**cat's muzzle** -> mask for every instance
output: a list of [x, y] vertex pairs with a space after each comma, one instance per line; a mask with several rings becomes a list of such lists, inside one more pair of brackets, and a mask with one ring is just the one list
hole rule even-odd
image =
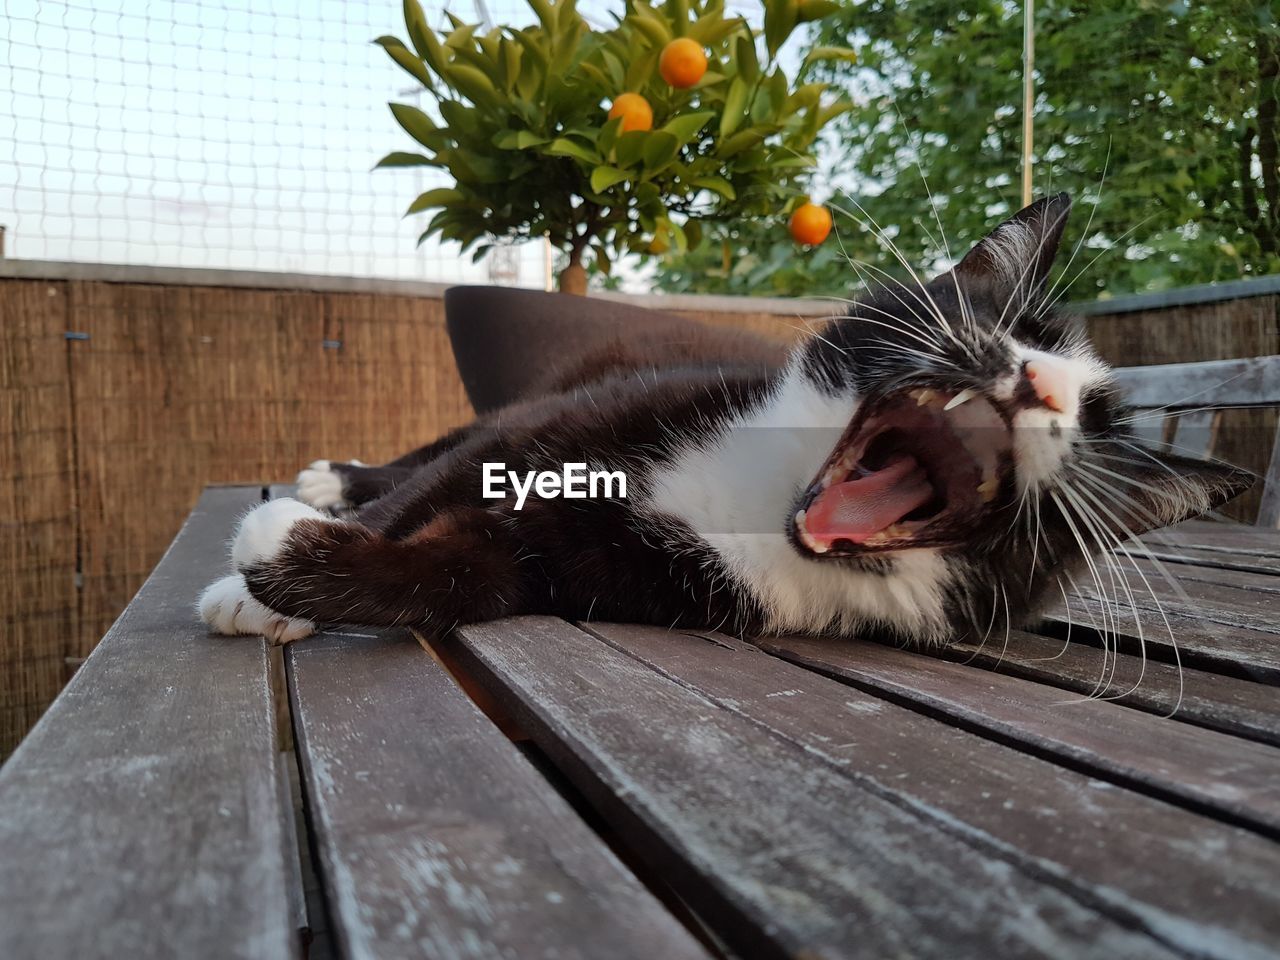
[[978, 392], [920, 386], [864, 402], [814, 481], [802, 496], [788, 528], [796, 547], [815, 557], [832, 558], [927, 546], [942, 547], [970, 542], [1013, 495], [1013, 464], [1010, 423], [997, 405]]

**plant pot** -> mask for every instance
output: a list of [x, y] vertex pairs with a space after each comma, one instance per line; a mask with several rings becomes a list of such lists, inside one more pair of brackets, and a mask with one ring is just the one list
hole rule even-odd
[[557, 381], [557, 375], [586, 364], [596, 376], [613, 370], [691, 365], [718, 365], [729, 371], [769, 374], [776, 371], [785, 360], [786, 344], [725, 325], [712, 325], [611, 299], [490, 286], [460, 286], [447, 289], [444, 296], [447, 329], [464, 388], [478, 415], [544, 391]]
[[606, 299], [493, 286], [458, 286], [447, 289], [444, 298], [447, 328], [456, 361], [467, 395], [477, 413], [488, 412], [529, 394], [532, 389], [547, 383], [550, 375], [569, 358], [579, 357], [618, 340], [630, 330], [651, 331], [669, 326], [687, 331], [692, 322], [664, 313]]

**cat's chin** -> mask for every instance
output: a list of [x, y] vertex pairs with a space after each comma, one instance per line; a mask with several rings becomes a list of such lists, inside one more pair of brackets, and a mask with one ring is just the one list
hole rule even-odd
[[1013, 497], [1013, 461], [1010, 420], [999, 405], [978, 391], [919, 385], [865, 401], [813, 482], [803, 494], [788, 525], [788, 534], [798, 550], [817, 559], [844, 559], [906, 549], [959, 546], [973, 541], [992, 521], [992, 516]]

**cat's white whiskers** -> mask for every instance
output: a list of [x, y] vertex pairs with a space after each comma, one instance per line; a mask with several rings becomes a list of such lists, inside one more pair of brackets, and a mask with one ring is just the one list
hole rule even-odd
[[[890, 252], [899, 262], [913, 280], [925, 299], [921, 299], [910, 287], [906, 288], [921, 304], [927, 311], [933, 313], [951, 338], [963, 349], [965, 345], [955, 334], [943, 311], [929, 293], [927, 287], [896, 244], [857, 200], [853, 198], [846, 192], [844, 196], [854, 204], [872, 226], [872, 232], [886, 244]], [[861, 223], [858, 217], [832, 203], [832, 208]]]
[[[1035, 255], [1028, 258], [1019, 274], [1013, 290], [994, 326], [994, 339], [1007, 335], [1029, 301], [1024, 289], [1028, 275], [1039, 262], [1039, 256], [1046, 241], [1057, 233], [1058, 227], [1064, 223], [1069, 213], [1069, 207], [1059, 214], [1051, 226], [1042, 228], [1040, 237], [1035, 246]], [[1018, 302], [1018, 307], [1009, 318], [1009, 327], [1005, 328], [1004, 321], [1016, 298]]]
[[1044, 657], [1026, 658], [1023, 662], [1033, 663], [1054, 661], [1064, 657], [1070, 645], [1073, 626], [1073, 619], [1066, 592], [1060, 576], [1054, 580], [1059, 587], [1067, 617], [1066, 630], [1066, 636], [1064, 640], [1062, 649], [1057, 653], [1051, 656]]
[[[962, 319], [966, 321], [971, 334], [976, 334], [976, 322], [971, 308], [962, 290], [954, 269], [955, 264], [938, 210], [936, 202], [920, 162], [920, 150], [913, 149], [913, 157], [916, 168], [926, 192], [929, 202], [942, 242], [942, 249], [951, 267], [949, 271], [953, 281], [961, 311]], [[913, 139], [895, 100], [893, 106], [900, 125], [909, 142]]]
[[1119, 623], [1105, 601], [1106, 591], [1099, 572], [1093, 558], [1093, 551], [1085, 541], [1072, 517], [1072, 512], [1059, 496], [1057, 489], [1051, 489], [1048, 494], [1057, 506], [1075, 540], [1097, 588], [1097, 596], [1104, 601], [1097, 606], [1102, 617], [1103, 629], [1100, 635], [1103, 643], [1103, 667], [1100, 690], [1106, 690], [1105, 682], [1108, 661], [1107, 626], [1109, 619], [1112, 624], [1110, 631], [1117, 654], [1119, 646]]
[[1068, 273], [1079, 252], [1089, 235], [1092, 223], [1102, 199], [1105, 186], [1112, 146], [1112, 142], [1109, 137], [1107, 150], [1096, 197], [1091, 207], [1088, 219], [1067, 263], [1063, 268], [1045, 296], [1045, 300], [1052, 300], [1059, 285]]
[[972, 654], [965, 660], [960, 662], [964, 664], [971, 663], [976, 657], [980, 655], [988, 640], [993, 629], [995, 621], [997, 609], [996, 603], [997, 597], [997, 583], [993, 581], [992, 587], [991, 612], [988, 625], [984, 634], [982, 640]]
[[[1167, 617], [1164, 606], [1145, 574], [1134, 558], [1127, 543], [1118, 534], [1113, 533], [1114, 549], [1119, 549], [1129, 561], [1146, 588], [1169, 636], [1176, 662], [1179, 688], [1177, 700], [1168, 715], [1172, 716], [1181, 705], [1184, 689], [1184, 680], [1176, 637]], [[1135, 548], [1144, 552], [1144, 559], [1153, 564], [1161, 575], [1181, 597], [1189, 603], [1189, 598], [1161, 561], [1150, 553], [1141, 542], [1134, 539], [1137, 535], [1129, 525], [1088, 489], [1082, 488], [1078, 491], [1094, 502], [1118, 527]], [[1082, 481], [1119, 505], [1123, 494], [1110, 486], [1087, 476], [1079, 475]], [[1146, 663], [1144, 655], [1141, 673], [1129, 692], [1136, 690], [1145, 675]], [[1135, 620], [1139, 620], [1135, 602]]]
[[1057, 305], [1075, 283], [1103, 256], [1117, 249], [1122, 241], [1126, 239], [1152, 219], [1154, 215], [1144, 218], [1126, 230], [1108, 246], [1099, 251], [1062, 289], [1053, 299], [1046, 297], [1036, 313], [1037, 317], [1043, 316]]
[[[1115, 561], [1112, 549], [1124, 549], [1117, 536], [1106, 528], [1096, 511], [1081, 499], [1086, 492], [1063, 483], [1061, 490], [1075, 505], [1077, 514], [1090, 530], [1093, 537], [1112, 574], [1113, 588], [1122, 585], [1133, 614], [1140, 653], [1139, 675], [1129, 690], [1113, 695], [1100, 697], [1100, 699], [1120, 699], [1131, 694], [1141, 683], [1145, 676], [1147, 659], [1147, 649], [1144, 626], [1137, 601], [1125, 572]], [[1119, 589], [1114, 589], [1111, 601], [1119, 607]], [[1158, 606], [1158, 600], [1148, 584], [1148, 589]], [[1135, 571], [1141, 575], [1141, 571], [1134, 562]], [[1120, 659], [1117, 655], [1114, 662], [1117, 667]], [[1112, 677], [1116, 673], [1113, 666]]]

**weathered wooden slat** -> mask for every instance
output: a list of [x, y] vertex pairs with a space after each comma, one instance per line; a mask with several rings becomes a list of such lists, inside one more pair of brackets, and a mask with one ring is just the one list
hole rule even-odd
[[1173, 439], [1174, 449], [1183, 455], [1202, 458], [1207, 458], [1213, 453], [1218, 428], [1221, 418], [1220, 410], [1195, 410], [1178, 416], [1176, 423], [1176, 431]]
[[1115, 371], [1116, 381], [1126, 393], [1131, 404], [1141, 408], [1168, 408], [1173, 409], [1280, 404], [1280, 355], [1249, 358], [1120, 368]]
[[1189, 564], [1205, 567], [1213, 567], [1226, 570], [1238, 570], [1275, 576], [1280, 575], [1280, 558], [1258, 554], [1253, 555], [1235, 552], [1183, 546], [1169, 546], [1145, 541], [1140, 555], [1133, 546], [1127, 547], [1133, 555], [1149, 556], [1166, 563]]
[[1142, 539], [1163, 546], [1185, 546], [1203, 549], [1273, 557], [1280, 557], [1280, 531], [1239, 524], [1199, 520], [1194, 520], [1145, 534]]
[[985, 644], [957, 643], [941, 653], [946, 659], [1054, 685], [1084, 696], [1096, 695], [1160, 715], [1174, 714], [1177, 719], [1280, 746], [1280, 696], [1274, 688], [1235, 677], [1201, 671], [1104, 649], [1078, 640], [1052, 638], [1015, 630], [1007, 637], [993, 638]]
[[1153, 411], [1143, 414], [1130, 425], [1131, 432], [1153, 450], [1158, 451], [1164, 451], [1167, 446], [1165, 439], [1165, 430], [1167, 418]]
[[1196, 615], [1188, 615], [1169, 610], [1163, 614], [1143, 606], [1129, 606], [1127, 596], [1122, 606], [1070, 594], [1066, 602], [1060, 601], [1045, 612], [1045, 619], [1059, 630], [1084, 629], [1105, 635], [1109, 643], [1119, 643], [1121, 650], [1136, 654], [1145, 649], [1149, 656], [1171, 662], [1179, 658], [1198, 669], [1243, 677], [1270, 684], [1280, 684], [1280, 644], [1273, 633], [1212, 621]]
[[1271, 456], [1264, 477], [1264, 487], [1256, 522], [1259, 527], [1280, 532], [1280, 479], [1280, 422], [1278, 422], [1272, 444]]
[[[1148, 610], [1169, 612], [1231, 626], [1238, 626], [1265, 633], [1280, 634], [1280, 603], [1273, 592], [1265, 588], [1264, 580], [1271, 579], [1280, 587], [1280, 579], [1254, 577], [1254, 589], [1226, 583], [1227, 574], [1206, 581], [1211, 572], [1196, 576], [1186, 568], [1168, 572], [1171, 583], [1156, 565], [1141, 559], [1118, 558], [1112, 569], [1117, 573], [1114, 584], [1105, 568], [1102, 572], [1103, 590], [1089, 577], [1077, 577], [1076, 590], [1080, 595], [1126, 606], [1135, 605]], [[1251, 575], [1236, 573], [1236, 578], [1247, 584]]]
[[[1190, 583], [1228, 587], [1233, 590], [1265, 594], [1273, 597], [1280, 594], [1280, 576], [1269, 572], [1245, 571], [1214, 565], [1206, 565], [1188, 562], [1175, 567], [1165, 566], [1163, 575], [1159, 564], [1131, 552], [1133, 559], [1154, 586], [1164, 588], [1165, 595], [1157, 591], [1158, 596], [1170, 595], [1174, 593], [1165, 575], [1172, 578], [1181, 586]], [[1256, 599], [1245, 596], [1246, 609], [1255, 609]], [[1135, 564], [1128, 559], [1123, 561], [1131, 570]], [[1195, 599], [1197, 595], [1188, 591], [1188, 595]], [[1222, 594], [1223, 598], [1233, 594]]]
[[551, 618], [530, 617], [462, 627], [449, 642], [450, 652], [506, 698], [525, 728], [624, 840], [653, 866], [731, 948], [749, 957], [983, 957], [1165, 954], [1167, 948], [961, 838], [957, 831], [900, 805], [865, 783], [855, 781], [804, 747], [567, 624]]
[[1051, 879], [1089, 902], [1105, 904], [1108, 913], [1197, 955], [1222, 931], [1228, 936], [1207, 952], [1223, 956], [1270, 955], [1280, 935], [1280, 891], [1270, 879], [1280, 867], [1280, 844], [1262, 842], [1254, 835], [1145, 796], [1108, 785], [760, 653], [750, 645], [715, 633], [698, 637], [647, 627], [589, 623], [583, 628], [711, 699], [716, 705], [746, 717], [797, 744], [851, 778], [947, 824], [1018, 867]]
[[298, 945], [290, 914], [285, 832], [292, 816], [282, 803], [266, 647], [260, 639], [211, 637], [192, 608], [200, 589], [225, 569], [226, 539], [236, 515], [261, 498], [260, 487], [208, 489], [150, 578], [0, 774], [0, 956], [7, 958], [269, 958], [294, 956]]
[[1050, 756], [1115, 781], [1236, 821], [1273, 837], [1280, 837], [1280, 749], [1198, 727], [1172, 722], [1105, 701], [1082, 700], [1066, 703], [1060, 690], [1011, 676], [998, 675], [864, 641], [788, 637], [759, 639], [760, 646], [767, 651], [1002, 740], [1041, 755]]
[[352, 632], [328, 633], [288, 647], [287, 658], [297, 740], [309, 810], [340, 954], [350, 960], [385, 960], [397, 957], [469, 958], [532, 957], [592, 958], [707, 957], [695, 940], [619, 862], [599, 838], [406, 631]]

